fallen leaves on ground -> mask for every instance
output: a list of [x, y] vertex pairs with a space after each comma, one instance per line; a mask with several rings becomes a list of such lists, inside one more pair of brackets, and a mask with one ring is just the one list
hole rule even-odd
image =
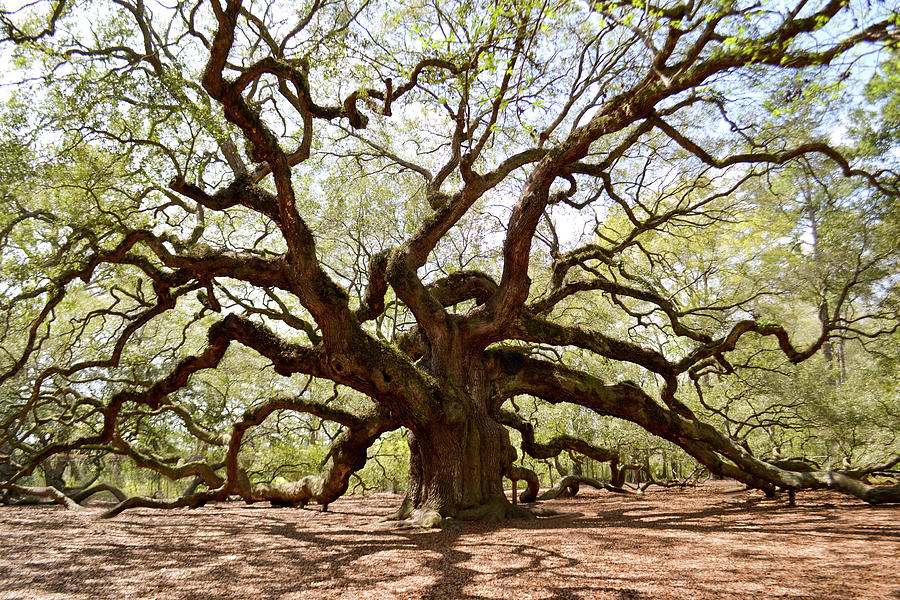
[[259, 598], [285, 600], [381, 598], [438, 599], [678, 599], [773, 598], [826, 600], [900, 598], [900, 507], [872, 507], [829, 491], [798, 494], [797, 507], [787, 508], [787, 498], [766, 499], [757, 492], [728, 493], [736, 485], [716, 481], [694, 489], [651, 489], [642, 495], [623, 496], [593, 491], [543, 504], [570, 516], [495, 524], [473, 523], [451, 530], [404, 530], [387, 527], [377, 519], [396, 510], [402, 498], [388, 493], [345, 497], [321, 513], [316, 506], [301, 510], [229, 502], [191, 510], [130, 510], [111, 520], [99, 520], [100, 503], [78, 513], [55, 507], [0, 507], [0, 600], [101, 599], [217, 600]]

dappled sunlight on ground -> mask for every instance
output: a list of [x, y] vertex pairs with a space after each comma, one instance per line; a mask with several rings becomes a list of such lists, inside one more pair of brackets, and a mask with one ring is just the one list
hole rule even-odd
[[54, 507], [0, 507], [0, 600], [135, 598], [184, 599], [270, 598], [284, 600], [331, 598], [535, 599], [778, 598], [803, 599], [900, 598], [900, 507], [871, 507], [828, 491], [799, 494], [797, 508], [787, 508], [785, 498], [766, 500], [757, 492], [724, 493], [736, 485], [719, 483], [692, 490], [649, 490], [645, 495], [623, 496], [597, 492], [544, 505], [573, 514], [559, 518], [491, 524], [468, 524], [452, 531], [397, 530], [376, 521], [395, 510], [401, 499], [388, 493], [346, 498], [333, 503], [328, 512], [229, 503], [175, 511], [132, 510], [110, 521], [99, 520], [100, 506], [76, 514]]

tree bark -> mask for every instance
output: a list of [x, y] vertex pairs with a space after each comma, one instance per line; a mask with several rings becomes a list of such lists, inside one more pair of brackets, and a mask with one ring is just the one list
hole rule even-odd
[[466, 520], [495, 520], [527, 516], [527, 512], [508, 502], [503, 490], [502, 479], [510, 463], [508, 436], [502, 425], [484, 415], [469, 415], [463, 422], [450, 427], [440, 424], [407, 434], [410, 450], [409, 485], [403, 504], [396, 515], [397, 519], [408, 519], [417, 525], [432, 526], [439, 525], [445, 517]]
[[536, 498], [541, 501], [555, 499], [561, 497], [567, 497], [568, 489], [574, 485], [582, 484], [602, 490], [606, 490], [617, 493], [626, 494], [631, 494], [632, 492], [621, 487], [606, 483], [593, 478], [575, 475], [565, 475], [557, 484]]

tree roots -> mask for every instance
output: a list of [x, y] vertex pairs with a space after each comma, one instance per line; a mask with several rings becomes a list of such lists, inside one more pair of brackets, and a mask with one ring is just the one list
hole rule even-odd
[[529, 508], [509, 503], [505, 498], [498, 498], [476, 506], [460, 510], [451, 515], [444, 516], [436, 509], [427, 507], [411, 508], [406, 501], [396, 513], [384, 518], [383, 522], [392, 522], [399, 528], [405, 529], [414, 528], [426, 529], [437, 528], [453, 529], [458, 527], [464, 522], [499, 522], [509, 520], [532, 520], [538, 517], [555, 516], [559, 514], [552, 511]]

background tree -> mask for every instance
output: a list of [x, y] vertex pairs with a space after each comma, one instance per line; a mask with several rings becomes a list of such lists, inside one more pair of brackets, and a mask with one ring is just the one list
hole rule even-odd
[[[234, 494], [284, 504], [329, 503], [344, 493], [382, 435], [404, 428], [409, 446], [409, 485], [397, 517], [431, 525], [445, 518], [499, 518], [526, 514], [505, 499], [501, 477], [529, 480], [526, 498], [535, 495], [537, 478], [516, 459], [515, 438], [523, 453], [545, 460], [567, 453], [619, 465], [620, 454], [587, 434], [613, 416], [670, 441], [711, 471], [765, 491], [834, 487], [870, 502], [897, 501], [900, 489], [864, 483], [865, 476], [898, 464], [896, 442], [850, 456], [871, 461], [836, 470], [761, 459], [748, 432], [791, 430], [797, 418], [815, 422], [817, 392], [847, 399], [845, 350], [836, 376], [835, 348], [852, 345], [861, 362], [880, 349], [890, 370], [897, 327], [896, 172], [888, 161], [841, 149], [841, 125], [897, 42], [897, 6], [839, 1], [760, 4], [739, 2], [425, 2], [399, 7], [389, 3], [317, 0], [307, 3], [211, 1], [163, 3], [50, 0], [0, 12], [3, 46], [15, 66], [3, 120], [3, 309], [0, 379], [4, 490], [60, 497], [60, 490], [24, 486], [38, 467], [57, 455], [120, 455], [169, 479], [193, 481], [184, 495], [171, 499], [127, 498], [108, 514], [133, 506], [194, 506]], [[317, 443], [330, 440], [324, 455], [284, 457], [322, 470], [297, 479], [253, 472], [261, 446], [270, 458], [289, 452], [294, 439]], [[546, 438], [515, 399], [575, 407], [586, 422]], [[807, 398], [790, 388], [764, 393], [802, 363], [811, 364]], [[897, 432], [888, 407], [875, 429]], [[871, 401], [891, 406], [891, 384]]]

